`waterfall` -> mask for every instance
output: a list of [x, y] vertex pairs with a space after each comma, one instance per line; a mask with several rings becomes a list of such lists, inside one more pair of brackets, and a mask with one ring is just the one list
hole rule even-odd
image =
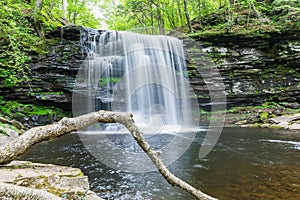
[[[146, 133], [154, 133], [167, 131], [178, 132], [184, 127], [192, 127], [194, 123], [192, 115], [193, 110], [191, 104], [191, 90], [186, 76], [187, 72], [182, 41], [176, 38], [170, 36], [156, 35], [145, 35], [131, 32], [111, 31], [100, 32], [98, 31], [90, 31], [82, 35], [83, 42], [89, 52], [83, 66], [77, 76], [74, 90], [76, 94], [73, 98], [77, 103], [73, 104], [73, 114], [77, 115], [99, 110], [105, 110], [129, 112], [133, 113], [133, 117], [138, 126]], [[103, 124], [101, 127], [102, 131], [112, 131], [114, 132], [123, 131], [122, 125], [108, 124]]]
[[[99, 31], [87, 29], [81, 34], [81, 42], [88, 52], [83, 65], [78, 72], [73, 90], [72, 103], [73, 116], [76, 116], [100, 110], [131, 112], [134, 120], [138, 127], [142, 130], [154, 149], [159, 149], [162, 160], [167, 165], [175, 161], [185, 152], [192, 142], [198, 130], [199, 116], [198, 103], [186, 77], [187, 73], [182, 41], [171, 36], [153, 35], [146, 35], [128, 32], [106, 31]], [[79, 134], [81, 140], [92, 155], [108, 166], [118, 170], [139, 173], [153, 171], [155, 168], [148, 157], [132, 139], [131, 137], [127, 138], [128, 131], [121, 124], [105, 124], [100, 123], [92, 125]]]

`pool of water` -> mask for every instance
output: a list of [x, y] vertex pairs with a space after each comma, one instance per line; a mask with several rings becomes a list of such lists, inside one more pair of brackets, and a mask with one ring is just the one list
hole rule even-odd
[[[224, 129], [218, 142], [214, 148], [205, 158], [199, 159], [198, 155], [203, 139], [203, 132], [199, 132], [188, 150], [177, 160], [169, 166], [170, 171], [187, 182], [207, 193], [222, 200], [243, 199], [299, 199], [300, 195], [300, 133], [296, 132], [279, 130], [238, 128], [227, 128]], [[86, 146], [82, 143], [78, 134], [69, 134], [49, 142], [44, 142], [35, 146], [26, 152], [20, 159], [44, 163], [50, 163], [75, 167], [79, 168], [89, 177], [91, 189], [104, 199], [118, 199], [122, 200], [129, 199], [164, 199], [168, 200], [193, 199], [190, 195], [179, 189], [173, 187], [164, 180], [158, 172], [138, 173], [129, 173], [108, 167], [93, 157], [88, 151]], [[112, 140], [120, 145], [126, 143], [124, 150], [129, 146], [134, 145], [134, 142], [130, 135], [122, 134], [115, 134]], [[159, 135], [151, 141], [152, 145], [159, 141], [168, 141], [171, 136]]]

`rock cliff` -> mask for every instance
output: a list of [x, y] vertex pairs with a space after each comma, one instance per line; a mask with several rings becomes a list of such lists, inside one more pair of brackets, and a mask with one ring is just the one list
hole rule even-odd
[[[200, 103], [204, 108], [209, 105], [210, 99], [208, 90], [202, 74], [195, 69], [206, 67], [211, 71], [219, 72], [224, 83], [228, 106], [253, 105], [258, 105], [266, 101], [271, 101], [284, 104], [288, 106], [300, 107], [300, 33], [297, 32], [282, 34], [275, 34], [265, 37], [227, 36], [193, 38], [197, 43], [196, 47], [192, 44], [184, 44], [187, 49], [187, 54], [193, 52], [195, 53], [187, 56], [189, 75], [191, 80], [191, 84], [198, 97]], [[97, 31], [74, 26], [68, 26], [54, 31], [48, 34], [48, 54], [42, 55], [32, 55], [33, 61], [30, 65], [31, 70], [32, 86], [23, 86], [15, 88], [2, 86], [0, 94], [6, 100], [16, 100], [23, 103], [33, 103], [39, 105], [53, 105], [68, 111], [72, 109], [71, 102], [72, 90], [77, 72], [82, 65], [85, 58], [88, 52], [84, 44], [88, 38], [81, 38], [81, 31]], [[206, 75], [206, 82], [214, 81], [215, 76], [212, 74]], [[202, 59], [205, 54], [209, 55], [209, 64]]]

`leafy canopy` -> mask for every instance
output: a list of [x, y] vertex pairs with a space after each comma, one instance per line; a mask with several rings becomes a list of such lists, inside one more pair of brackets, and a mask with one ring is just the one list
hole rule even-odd
[[46, 53], [45, 46], [45, 33], [58, 27], [71, 23], [87, 27], [96, 28], [100, 25], [99, 20], [93, 15], [91, 10], [96, 1], [97, 0], [90, 0], [86, 1], [82, 0], [67, 0], [68, 5], [65, 19], [63, 16], [62, 5], [62, 1], [46, 0], [0, 0], [0, 45], [0, 81], [1, 85], [11, 86], [19, 84], [24, 82], [29, 84], [30, 80], [29, 76], [30, 72], [28, 65], [33, 56], [44, 53]]
[[[146, 29], [150, 27], [161, 29], [174, 29], [180, 27], [185, 31], [190, 32], [197, 31], [199, 32], [211, 29], [215, 29], [220, 32], [229, 31], [233, 32], [242, 29], [246, 33], [246, 29], [256, 31], [264, 27], [266, 31], [278, 29], [282, 30], [288, 27], [299, 27], [300, 19], [300, 0], [270, 0], [266, 1], [258, 0], [120, 0], [116, 1], [104, 0], [100, 3], [104, 14], [103, 20], [107, 23], [109, 29], [126, 30], [140, 28]], [[191, 20], [191, 24], [189, 25], [189, 19]], [[188, 26], [192, 26], [188, 30]]]

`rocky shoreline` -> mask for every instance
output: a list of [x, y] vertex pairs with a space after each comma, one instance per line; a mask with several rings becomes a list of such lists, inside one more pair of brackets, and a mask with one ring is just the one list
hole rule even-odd
[[234, 112], [230, 112], [226, 113], [226, 117], [225, 124], [226, 127], [236, 127], [259, 128], [271, 128], [275, 129], [296, 130], [300, 130], [300, 112], [296, 110], [291, 112], [284, 111], [277, 113], [275, 112], [279, 112], [277, 109], [254, 109], [252, 110], [248, 108], [244, 108]]
[[[275, 129], [296, 130], [300, 130], [300, 112], [299, 108], [295, 109], [280, 107], [274, 106], [268, 107], [269, 106], [264, 107], [260, 106], [247, 106], [237, 107], [231, 108], [225, 111], [216, 111], [220, 114], [221, 113], [225, 119], [224, 123], [224, 127], [229, 127], [252, 128], [271, 128]], [[213, 113], [207, 112], [202, 112], [200, 115], [200, 124], [204, 126], [208, 126], [211, 120], [221, 120], [219, 119], [214, 119]]]
[[295, 130], [300, 130], [300, 113], [297, 114], [281, 116], [273, 118], [270, 118], [267, 122], [263, 123], [245, 124], [246, 120], [237, 121], [236, 123], [232, 124], [225, 123], [225, 127], [233, 127], [252, 128], [269, 128], [276, 129]]

